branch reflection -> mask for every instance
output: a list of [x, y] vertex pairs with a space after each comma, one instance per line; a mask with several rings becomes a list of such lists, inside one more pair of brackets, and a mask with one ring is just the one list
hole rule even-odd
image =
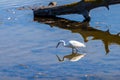
[[107, 31], [98, 30], [94, 28], [90, 27], [89, 23], [87, 22], [79, 22], [66, 19], [57, 17], [52, 18], [38, 17], [34, 17], [34, 21], [38, 21], [38, 22], [47, 24], [51, 26], [52, 28], [53, 26], [69, 30], [71, 30], [72, 33], [78, 33], [83, 37], [85, 42], [89, 41], [88, 39], [89, 37], [93, 37], [92, 40], [101, 40], [103, 43], [105, 48], [106, 54], [108, 54], [110, 50], [109, 49], [110, 44], [112, 44], [112, 43], [120, 45], [120, 37], [119, 35], [120, 33], [115, 35], [111, 34], [110, 34], [109, 30]]
[[62, 62], [66, 60], [64, 59], [68, 59], [70, 61], [74, 62], [79, 60], [85, 56], [86, 54], [73, 53], [72, 53], [68, 55], [66, 55], [62, 58], [61, 58], [57, 55], [56, 55], [58, 59], [58, 61]]

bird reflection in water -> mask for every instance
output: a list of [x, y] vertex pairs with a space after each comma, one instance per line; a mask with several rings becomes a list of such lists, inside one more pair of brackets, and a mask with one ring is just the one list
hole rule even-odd
[[56, 55], [58, 59], [59, 63], [60, 62], [66, 61], [64, 60], [67, 59], [72, 62], [78, 61], [86, 55], [87, 54], [74, 53], [70, 53], [72, 54], [66, 55], [62, 58], [61, 58], [57, 55]]

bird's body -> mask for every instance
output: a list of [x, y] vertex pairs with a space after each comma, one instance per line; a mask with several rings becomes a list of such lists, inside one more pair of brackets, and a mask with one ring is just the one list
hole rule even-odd
[[76, 51], [77, 53], [78, 49], [78, 48], [83, 47], [87, 47], [82, 43], [78, 41], [72, 40], [71, 40], [67, 43], [66, 44], [64, 40], [60, 40], [57, 45], [56, 47], [58, 47], [60, 43], [62, 43], [64, 47], [72, 48], [72, 52]]
[[67, 45], [72, 48], [75, 48], [84, 47], [86, 46], [82, 43], [74, 40], [70, 40]]

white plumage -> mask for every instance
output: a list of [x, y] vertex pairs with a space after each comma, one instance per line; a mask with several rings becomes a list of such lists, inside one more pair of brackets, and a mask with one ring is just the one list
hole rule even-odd
[[78, 41], [72, 40], [71, 40], [68, 42], [66, 44], [64, 40], [60, 40], [57, 45], [56, 48], [60, 45], [58, 44], [61, 44], [62, 43], [64, 47], [72, 48], [72, 52], [76, 52], [74, 51], [78, 52], [78, 48], [83, 47], [87, 47], [82, 43]]

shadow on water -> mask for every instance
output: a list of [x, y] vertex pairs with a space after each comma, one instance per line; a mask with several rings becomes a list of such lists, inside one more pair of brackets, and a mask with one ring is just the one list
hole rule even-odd
[[85, 56], [87, 54], [74, 53], [70, 53], [72, 54], [66, 55], [62, 58], [61, 58], [57, 55], [56, 55], [58, 59], [59, 62], [62, 62], [66, 60], [64, 59], [69, 59], [67, 60], [74, 62], [79, 60]]
[[112, 34], [108, 31], [110, 30], [105, 31], [99, 30], [91, 27], [89, 23], [90, 22], [79, 22], [66, 19], [57, 17], [52, 18], [38, 17], [34, 17], [34, 21], [38, 21], [38, 22], [47, 24], [51, 26], [52, 27], [58, 27], [64, 29], [73, 31], [71, 32], [74, 33], [79, 33], [83, 38], [85, 42], [86, 42], [90, 41], [87, 39], [90, 37], [92, 37], [92, 40], [101, 40], [103, 42], [106, 53], [107, 55], [110, 51], [109, 48], [110, 44], [116, 44], [120, 45], [120, 33], [116, 34]]

